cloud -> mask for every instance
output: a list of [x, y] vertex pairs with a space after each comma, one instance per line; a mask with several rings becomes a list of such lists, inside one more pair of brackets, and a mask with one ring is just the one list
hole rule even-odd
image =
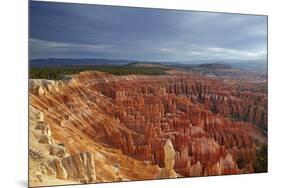
[[192, 56], [199, 57], [203, 59], [219, 58], [226, 59], [232, 59], [251, 60], [262, 59], [266, 59], [266, 54], [267, 54], [266, 50], [256, 51], [248, 51], [232, 49], [225, 48], [219, 47], [209, 47], [207, 48], [203, 48], [197, 51], [189, 51], [186, 53], [188, 56]]
[[32, 47], [36, 46], [34, 47], [47, 48], [51, 48], [56, 50], [61, 49], [74, 49], [78, 48], [80, 49], [96, 51], [108, 49], [113, 47], [113, 45], [108, 45], [100, 44], [102, 45], [88, 44], [78, 44], [72, 43], [56, 42], [48, 41], [37, 39], [32, 38], [28, 41], [30, 41], [31, 48]]
[[195, 59], [218, 58], [222, 58], [257, 59], [266, 57], [267, 41], [267, 18], [263, 16], [231, 14], [189, 11], [185, 11], [120, 7], [58, 3], [38, 2], [32, 1], [30, 9], [30, 18], [31, 54], [32, 58], [45, 57], [97, 57], [115, 59], [154, 60], [159, 61], [187, 61]]
[[38, 39], [30, 38], [29, 41], [29, 46], [32, 59], [33, 58], [39, 58], [60, 57], [75, 57], [76, 53], [93, 54], [98, 53], [102, 53], [105, 51], [113, 51], [115, 46], [111, 45], [99, 44], [83, 44], [71, 43], [59, 42], [47, 41]]
[[249, 51], [239, 50], [223, 48], [215, 47], [210, 47], [212, 48], [208, 48], [207, 51], [210, 55], [212, 55], [224, 57], [232, 57], [233, 59], [237, 58], [244, 59], [265, 59], [266, 57], [266, 53], [268, 53], [264, 50], [265, 51]]
[[160, 52], [169, 53], [170, 52], [174, 52], [176, 50], [169, 48], [160, 48]]
[[204, 55], [207, 53], [203, 52], [195, 51], [191, 51], [187, 53], [187, 55], [192, 56], [197, 56]]

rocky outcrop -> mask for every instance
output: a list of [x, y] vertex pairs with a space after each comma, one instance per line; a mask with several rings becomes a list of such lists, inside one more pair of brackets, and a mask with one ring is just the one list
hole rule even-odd
[[239, 171], [238, 167], [236, 163], [233, 159], [231, 155], [232, 154], [227, 154], [225, 158], [220, 160], [220, 165], [222, 170], [222, 174], [238, 174], [239, 172]]
[[189, 170], [190, 172], [190, 176], [194, 177], [198, 176], [202, 176], [203, 175], [202, 170], [202, 166], [200, 162], [198, 160], [197, 163], [191, 166]]
[[176, 178], [177, 176], [176, 172], [174, 170], [175, 158], [174, 160], [175, 152], [175, 151], [173, 147], [172, 142], [168, 139], [165, 144], [164, 149], [164, 155], [165, 169], [164, 167], [161, 171], [160, 177], [158, 178]]
[[[42, 121], [38, 121], [36, 126], [35, 129], [40, 131], [40, 134], [38, 134], [38, 141], [39, 143], [48, 144], [53, 144], [54, 142], [52, 136], [52, 134], [49, 127], [46, 122]], [[43, 119], [43, 117], [40, 113], [40, 119]]]
[[[93, 153], [88, 152], [84, 152], [73, 155], [69, 155], [69, 154], [66, 148], [60, 144], [56, 144], [53, 139], [51, 131], [48, 125], [45, 121], [38, 121], [35, 129], [40, 130], [42, 134], [39, 136], [38, 141], [40, 143], [49, 145], [49, 154], [58, 157], [51, 160], [49, 164], [53, 170], [54, 175], [57, 179], [68, 180], [76, 181], [85, 183], [94, 182], [96, 181], [96, 176], [94, 160]], [[40, 120], [44, 119], [42, 113], [40, 113]]]
[[[155, 179], [160, 170], [159, 167], [146, 162], [138, 161], [123, 154], [119, 150], [107, 148], [94, 142], [88, 136], [79, 134], [79, 131], [63, 132], [66, 127], [59, 126], [57, 127], [52, 127], [48, 117], [43, 114], [45, 113], [40, 113], [32, 107], [30, 107], [30, 125], [29, 129], [30, 133], [29, 164], [29, 178], [31, 186], [42, 186], [59, 185], [85, 183], [121, 181], [134, 180], [138, 178], [143, 179]], [[39, 139], [42, 134], [47, 135], [52, 142], [51, 143], [45, 142], [40, 144]], [[138, 171], [142, 171], [142, 174], [137, 174]], [[81, 143], [81, 139], [83, 139], [83, 143]], [[73, 135], [68, 135], [73, 133]], [[62, 136], [66, 137], [57, 137]]]
[[57, 159], [55, 159], [50, 162], [50, 166], [53, 168], [55, 175], [56, 178], [66, 180], [68, 179], [68, 175], [65, 169], [62, 165], [61, 160]]
[[49, 151], [50, 155], [54, 155], [60, 158], [67, 156], [69, 152], [68, 151], [66, 147], [65, 149], [65, 147], [58, 144], [51, 144], [49, 148]]
[[[33, 129], [33, 133], [36, 137], [38, 144], [38, 148], [41, 148], [41, 151], [37, 149], [30, 148], [30, 158], [34, 160], [40, 160], [44, 161], [46, 159], [47, 162], [41, 164], [41, 170], [46, 169], [45, 171], [41, 171], [41, 173], [57, 179], [70, 181], [87, 183], [96, 181], [96, 175], [94, 159], [93, 153], [87, 152], [82, 152], [74, 155], [70, 155], [67, 149], [63, 144], [59, 144], [55, 142], [52, 136], [52, 132], [48, 124], [44, 120], [44, 115], [41, 111], [38, 116], [39, 120], [34, 127], [30, 127], [31, 131]], [[44, 153], [47, 148], [50, 151]], [[34, 142], [31, 144], [36, 145]], [[46, 170], [48, 171], [46, 174]]]
[[59, 179], [64, 179], [76, 181], [85, 183], [94, 182], [96, 181], [96, 174], [93, 153], [87, 152], [82, 152], [84, 153], [79, 153], [74, 155], [68, 156], [61, 159], [54, 159], [54, 160], [50, 162], [51, 167], [53, 168], [56, 173], [56, 177]]

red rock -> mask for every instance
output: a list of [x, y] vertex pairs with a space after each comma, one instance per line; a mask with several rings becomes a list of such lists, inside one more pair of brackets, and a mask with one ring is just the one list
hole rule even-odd
[[[251, 161], [253, 160], [256, 144], [266, 143], [266, 138], [258, 127], [267, 128], [266, 95], [253, 83], [243, 83], [226, 84], [220, 80], [186, 74], [182, 75], [148, 76], [117, 76], [96, 72], [85, 72], [76, 76], [68, 83], [53, 84], [49, 86], [45, 84], [39, 86], [44, 90], [44, 94], [35, 89], [31, 89], [30, 99], [31, 105], [47, 114], [44, 118], [53, 129], [62, 124], [65, 130], [72, 132], [76, 131], [107, 147], [119, 149], [126, 155], [133, 157], [138, 160], [144, 161], [164, 167], [164, 149], [165, 140], [170, 139], [175, 150], [175, 171], [185, 176], [195, 176], [229, 174], [236, 174], [240, 172], [237, 166], [238, 157], [242, 155], [247, 163], [246, 168], [251, 171]], [[239, 87], [249, 89], [244, 91], [239, 91]], [[233, 117], [241, 122], [234, 121]], [[35, 83], [33, 87], [38, 88]]]

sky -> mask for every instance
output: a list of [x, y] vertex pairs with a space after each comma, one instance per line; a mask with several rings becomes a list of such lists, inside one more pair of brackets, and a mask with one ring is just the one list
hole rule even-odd
[[187, 11], [125, 7], [77, 4], [30, 1], [29, 33], [29, 47], [31, 59], [46, 58], [96, 58], [153, 61], [184, 61], [222, 59], [249, 60], [259, 60], [266, 59], [267, 53], [267, 16], [233, 14], [215, 13], [207, 12]]

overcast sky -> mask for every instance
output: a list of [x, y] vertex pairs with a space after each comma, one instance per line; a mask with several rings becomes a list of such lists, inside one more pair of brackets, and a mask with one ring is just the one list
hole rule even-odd
[[267, 17], [261, 16], [198, 12], [169, 10], [134, 8], [88, 5], [44, 2], [30, 2], [30, 59], [43, 58], [97, 58], [160, 61], [186, 61], [210, 59], [230, 59], [253, 60], [266, 59], [267, 47]]

